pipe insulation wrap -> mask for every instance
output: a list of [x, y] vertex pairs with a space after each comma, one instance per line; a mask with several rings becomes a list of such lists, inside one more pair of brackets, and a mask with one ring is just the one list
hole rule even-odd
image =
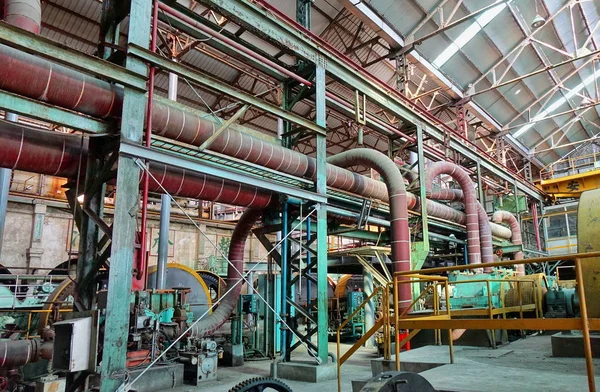
[[468, 258], [470, 264], [477, 264], [481, 263], [481, 250], [480, 241], [479, 218], [476, 195], [474, 185], [466, 171], [454, 163], [442, 161], [444, 162], [433, 162], [427, 169], [427, 175], [425, 183], [427, 197], [431, 197], [433, 180], [437, 177], [443, 174], [450, 176], [458, 182], [463, 192], [466, 215], [467, 240]]
[[[512, 233], [512, 243], [515, 245], [522, 245], [522, 237], [520, 225], [516, 217], [508, 211], [499, 210], [495, 211], [492, 218], [494, 222], [499, 223], [504, 223], [509, 225]], [[519, 264], [516, 266], [517, 276], [525, 276], [525, 268], [524, 264]], [[523, 260], [523, 252], [519, 251], [514, 253], [513, 260]]]
[[[490, 263], [494, 261], [492, 235], [492, 231], [489, 219], [485, 210], [481, 203], [477, 202], [478, 218], [480, 232], [481, 254], [482, 263]], [[464, 201], [464, 194], [461, 190], [453, 189], [436, 189], [432, 191], [431, 198], [436, 200], [457, 201]], [[483, 272], [487, 272], [485, 268]]]
[[261, 217], [263, 213], [262, 209], [249, 208], [243, 213], [232, 234], [229, 251], [228, 258], [231, 264], [228, 269], [227, 284], [226, 295], [220, 300], [218, 308], [207, 318], [196, 323], [190, 331], [191, 337], [204, 337], [212, 334], [222, 326], [227, 320], [235, 308], [242, 290], [243, 283], [239, 283], [242, 279], [242, 275], [244, 271], [244, 250], [246, 242], [252, 228]]
[[[392, 262], [396, 272], [411, 271], [411, 260], [410, 237], [408, 219], [407, 197], [403, 176], [394, 162], [381, 152], [366, 148], [357, 148], [327, 158], [327, 162], [334, 167], [339, 166], [344, 167], [353, 166], [358, 164], [377, 170], [386, 184], [389, 196], [390, 218], [390, 241]], [[409, 307], [412, 300], [410, 284], [402, 284], [399, 288], [399, 303], [401, 311]], [[351, 181], [354, 177], [347, 179]]]
[[35, 34], [39, 34], [41, 29], [41, 4], [40, 0], [6, 0], [4, 14], [5, 22]]
[[[43, 131], [21, 126], [10, 122], [0, 121], [0, 156], [0, 167], [62, 177], [76, 177], [80, 156], [86, 162], [87, 148], [87, 139], [83, 139], [71, 135], [47, 131]], [[158, 163], [150, 163], [149, 168], [151, 175], [149, 184], [151, 192], [163, 193], [163, 187], [174, 196], [216, 201], [228, 204], [243, 206], [265, 208], [271, 203], [273, 195], [256, 187], [244, 185], [239, 183], [171, 167]]]

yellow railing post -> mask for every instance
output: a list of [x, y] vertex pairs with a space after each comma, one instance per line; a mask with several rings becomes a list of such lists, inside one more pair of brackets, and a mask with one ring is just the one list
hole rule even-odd
[[581, 266], [580, 259], [576, 257], [575, 262], [577, 286], [580, 304], [581, 322], [585, 356], [589, 390], [591, 392], [596, 392], [595, 383], [593, 361], [591, 344], [588, 321], [587, 307], [585, 294], [585, 290], [582, 283], [583, 281], [583, 274]]

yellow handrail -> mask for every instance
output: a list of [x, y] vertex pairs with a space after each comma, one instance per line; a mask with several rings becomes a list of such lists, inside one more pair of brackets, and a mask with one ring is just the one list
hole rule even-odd
[[[379, 286], [374, 289], [372, 294], [367, 297], [351, 314], [348, 318], [341, 323], [336, 332], [337, 348], [337, 364], [338, 392], [341, 392], [341, 368], [342, 364], [346, 361], [347, 357], [341, 357], [341, 331], [356, 315], [362, 309], [380, 292], [383, 292], [384, 286]], [[369, 331], [364, 331], [362, 338], [351, 347], [348, 351], [356, 351], [358, 344], [367, 339], [373, 333]], [[387, 311], [384, 305], [384, 319]], [[385, 294], [383, 298], [387, 297]]]

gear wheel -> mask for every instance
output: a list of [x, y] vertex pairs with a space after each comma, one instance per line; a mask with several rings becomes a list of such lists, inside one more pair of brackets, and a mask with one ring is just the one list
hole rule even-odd
[[244, 381], [229, 390], [229, 392], [261, 392], [267, 390], [274, 390], [278, 392], [293, 392], [291, 388], [287, 385], [279, 380], [273, 378], [263, 377], [256, 377]]

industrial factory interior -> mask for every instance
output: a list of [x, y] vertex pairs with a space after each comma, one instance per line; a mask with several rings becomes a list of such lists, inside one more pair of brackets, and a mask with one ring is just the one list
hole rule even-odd
[[194, 392], [379, 392], [596, 392], [600, 377], [600, 0], [0, 0], [0, 392]]

